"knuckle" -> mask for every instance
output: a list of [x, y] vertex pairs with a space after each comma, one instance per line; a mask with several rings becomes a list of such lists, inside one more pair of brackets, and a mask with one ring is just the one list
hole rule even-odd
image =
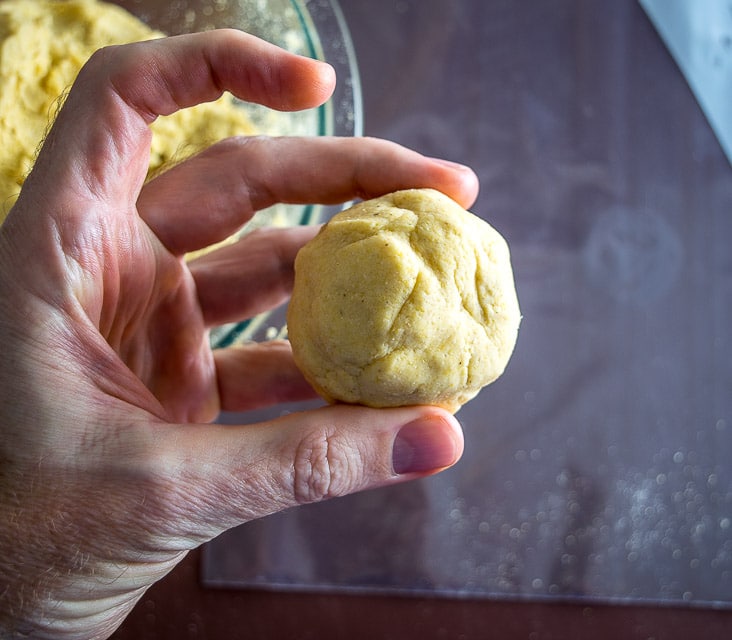
[[356, 482], [358, 474], [358, 452], [343, 439], [332, 433], [320, 432], [303, 438], [296, 450], [293, 468], [293, 494], [297, 505], [321, 501], [333, 497], [345, 495], [351, 491]]

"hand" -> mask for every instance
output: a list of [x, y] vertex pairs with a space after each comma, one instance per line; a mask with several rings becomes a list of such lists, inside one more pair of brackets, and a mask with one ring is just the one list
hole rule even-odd
[[327, 99], [336, 81], [329, 66], [289, 54], [239, 31], [217, 31], [101, 50], [84, 67], [43, 147], [35, 166], [0, 233], [0, 631], [24, 637], [104, 638], [116, 628], [150, 584], [166, 574], [191, 549], [232, 526], [298, 504], [428, 475], [455, 463], [462, 451], [461, 429], [452, 416], [432, 406], [384, 410], [335, 406], [288, 416], [271, 422], [233, 427], [209, 424], [220, 410], [241, 411], [258, 405], [311, 397], [313, 393], [295, 367], [286, 341], [211, 351], [207, 328], [254, 314], [285, 301], [290, 291], [294, 253], [315, 231], [309, 228], [262, 231], [188, 264], [182, 255], [229, 236], [258, 210], [276, 202], [339, 202], [409, 187], [429, 186], [444, 191], [467, 207], [475, 197], [478, 183], [470, 170], [426, 158], [391, 143], [369, 139], [231, 139], [218, 144], [144, 185], [150, 141], [149, 124], [160, 115], [218, 97], [225, 88], [242, 99], [285, 110], [316, 106]]

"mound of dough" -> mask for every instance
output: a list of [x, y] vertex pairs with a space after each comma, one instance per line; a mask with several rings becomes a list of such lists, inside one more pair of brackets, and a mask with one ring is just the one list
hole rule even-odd
[[441, 406], [454, 412], [504, 372], [516, 342], [520, 316], [507, 243], [494, 228], [447, 197], [429, 188], [401, 191], [361, 203], [333, 217], [297, 255], [293, 295], [288, 310], [288, 332], [296, 363], [309, 382], [326, 400], [380, 407], [425, 404]]
[[[97, 0], [1, 0], [0, 5], [0, 224], [4, 220], [35, 160], [36, 153], [66, 94], [82, 66], [95, 50], [104, 46], [159, 38], [165, 34], [154, 30], [119, 6]], [[171, 163], [177, 162], [216, 141], [234, 135], [255, 133], [255, 129], [249, 117], [229, 93], [214, 102], [201, 104], [158, 119], [150, 126], [153, 133], [150, 158], [150, 175]]]

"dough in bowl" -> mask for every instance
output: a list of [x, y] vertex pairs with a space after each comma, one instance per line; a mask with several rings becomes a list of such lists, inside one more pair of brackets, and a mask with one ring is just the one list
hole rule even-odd
[[[69, 89], [83, 65], [96, 50], [104, 46], [158, 38], [164, 36], [116, 4], [94, 0], [1, 0], [0, 5], [0, 224], [12, 206], [35, 160], [37, 152]], [[237, 104], [230, 94], [226, 93], [216, 101], [197, 105], [157, 119], [151, 126], [150, 176], [217, 141], [230, 136], [255, 133], [255, 128], [247, 112]]]
[[287, 315], [288, 331], [296, 363], [310, 383], [327, 401], [384, 407], [435, 404], [454, 412], [505, 371], [517, 338], [520, 315], [507, 243], [495, 229], [439, 192], [429, 189], [404, 190], [358, 204], [334, 216], [296, 256], [294, 288]]

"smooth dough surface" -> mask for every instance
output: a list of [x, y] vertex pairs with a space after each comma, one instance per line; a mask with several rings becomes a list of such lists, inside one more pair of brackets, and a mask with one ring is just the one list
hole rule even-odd
[[454, 412], [504, 372], [516, 342], [520, 316], [508, 247], [501, 235], [487, 223], [436, 190], [418, 189], [401, 191], [361, 203], [333, 217], [297, 255], [293, 295], [288, 310], [288, 332], [296, 363], [307, 379], [326, 400], [380, 407], [425, 404], [438, 405]]
[[[118, 6], [96, 0], [1, 0], [0, 5], [0, 224], [14, 202], [33, 163], [38, 149], [64, 97], [82, 66], [96, 49], [109, 45], [158, 38], [164, 36]], [[222, 138], [253, 133], [254, 128], [244, 109], [237, 106], [230, 94], [225, 94], [219, 100], [179, 111], [169, 116], [159, 118], [150, 126], [153, 133], [150, 161], [150, 174], [172, 161], [178, 161]]]

